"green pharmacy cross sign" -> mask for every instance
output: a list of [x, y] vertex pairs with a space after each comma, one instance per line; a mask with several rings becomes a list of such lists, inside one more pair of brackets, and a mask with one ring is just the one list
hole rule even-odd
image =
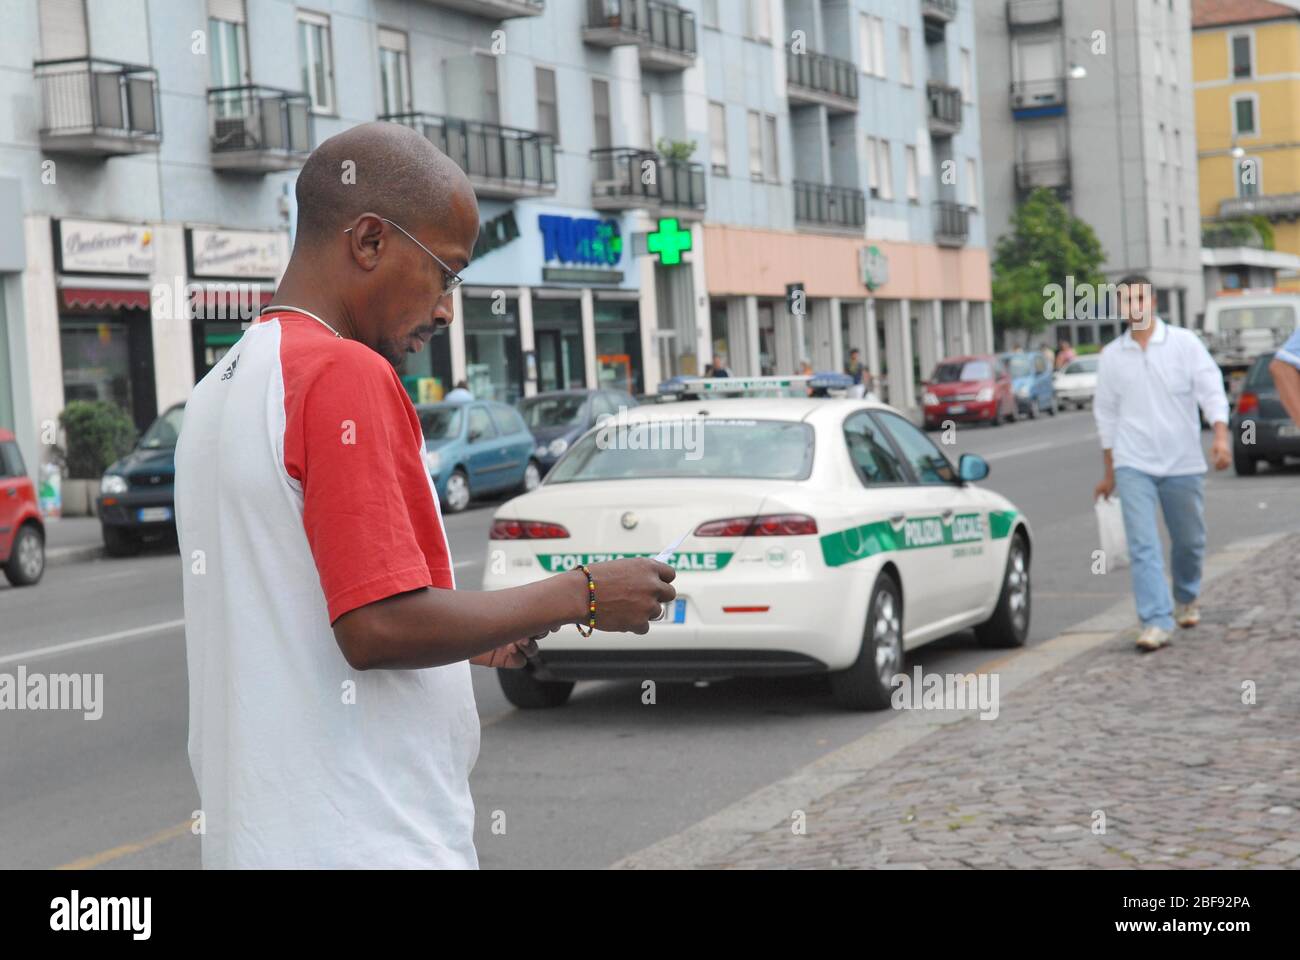
[[658, 230], [646, 235], [647, 249], [650, 253], [659, 255], [661, 263], [665, 265], [676, 265], [681, 263], [681, 253], [692, 250], [692, 235], [689, 229], [680, 228], [677, 218], [667, 218], [658, 220]]

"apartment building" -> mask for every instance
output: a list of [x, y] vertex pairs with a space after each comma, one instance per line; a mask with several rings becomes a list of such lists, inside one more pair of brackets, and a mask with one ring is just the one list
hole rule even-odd
[[13, 424], [33, 469], [42, 461], [37, 438], [71, 398], [106, 399], [121, 404], [141, 426], [187, 393], [238, 337], [249, 315], [269, 300], [291, 249], [296, 171], [315, 144], [348, 126], [377, 119], [412, 125], [462, 165], [479, 193], [482, 234], [455, 303], [458, 321], [400, 371], [414, 399], [432, 399], [463, 378], [478, 395], [509, 401], [542, 390], [600, 384], [644, 393], [670, 375], [701, 371], [720, 352], [735, 373], [794, 372], [805, 358], [819, 369], [840, 367], [850, 346], [859, 347], [894, 403], [914, 405], [918, 381], [942, 354], [991, 348], [973, 12], [966, 0], [522, 0], [110, 0], [4, 0], [6, 30], [0, 42], [0, 183], [0, 423]]
[[[1191, 46], [1191, 0], [1126, 0], [1120, 3], [1073, 0], [977, 0], [986, 207], [991, 247], [1005, 233], [1015, 208], [1032, 189], [1054, 189], [1076, 215], [1094, 227], [1107, 257], [1101, 268], [1112, 282], [1133, 271], [1147, 274], [1155, 284], [1159, 314], [1172, 323], [1190, 326], [1203, 307]], [[1116, 321], [1096, 319], [1063, 322], [1050, 331], [1050, 337], [1085, 343], [1104, 342], [1119, 333]]]
[[[1204, 253], [1207, 262], [1233, 290], [1251, 285], [1252, 278], [1282, 270], [1277, 287], [1300, 292], [1293, 259], [1300, 254], [1300, 9], [1266, 0], [1195, 0], [1193, 8], [1193, 47], [1201, 218], [1221, 239]], [[1264, 217], [1273, 231], [1274, 250], [1263, 249], [1262, 239], [1252, 227], [1240, 232], [1213, 229], [1254, 217]], [[1231, 271], [1221, 268], [1225, 258], [1233, 265]]]

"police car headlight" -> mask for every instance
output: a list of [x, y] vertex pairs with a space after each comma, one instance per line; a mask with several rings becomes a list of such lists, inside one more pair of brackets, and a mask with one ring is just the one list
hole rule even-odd
[[559, 457], [568, 449], [568, 441], [563, 438], [558, 438], [552, 441], [547, 449], [551, 457]]
[[937, 406], [940, 402], [938, 396], [930, 391], [923, 394], [922, 400], [923, 406]]
[[431, 474], [437, 474], [441, 467], [441, 458], [438, 452], [425, 449], [423, 456], [427, 471]]
[[976, 398], [977, 402], [988, 402], [994, 399], [994, 389], [991, 387], [985, 387], [979, 391]]
[[101, 495], [122, 495], [127, 492], [128, 486], [126, 479], [120, 475], [112, 474], [104, 474], [101, 480]]

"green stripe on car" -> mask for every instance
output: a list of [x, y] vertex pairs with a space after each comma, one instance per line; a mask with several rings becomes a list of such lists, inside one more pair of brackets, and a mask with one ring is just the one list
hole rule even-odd
[[[580, 564], [584, 565], [628, 558], [655, 557], [654, 553], [629, 552], [625, 553], [593, 553], [537, 554], [541, 567], [549, 572], [563, 572], [574, 569]], [[680, 552], [672, 555], [667, 562], [679, 571], [715, 571], [723, 569], [734, 555], [734, 552]]]
[[990, 511], [987, 526], [981, 513], [958, 514], [949, 525], [939, 516], [907, 518], [897, 530], [888, 521], [877, 521], [822, 536], [820, 542], [824, 562], [828, 566], [840, 566], [883, 553], [1005, 538], [1011, 530], [1017, 511]]

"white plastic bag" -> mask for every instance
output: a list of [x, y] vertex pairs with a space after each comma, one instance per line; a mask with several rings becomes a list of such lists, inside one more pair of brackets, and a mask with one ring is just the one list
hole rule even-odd
[[1111, 572], [1116, 569], [1130, 565], [1130, 560], [1120, 501], [1117, 497], [1096, 499], [1095, 505], [1100, 537], [1100, 545], [1105, 561], [1106, 572]]

